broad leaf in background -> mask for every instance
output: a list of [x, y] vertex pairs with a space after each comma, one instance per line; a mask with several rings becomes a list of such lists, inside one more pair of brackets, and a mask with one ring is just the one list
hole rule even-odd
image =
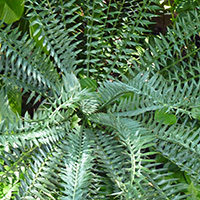
[[[9, 98], [6, 92], [5, 88], [1, 88], [0, 91], [0, 122], [4, 120], [7, 120], [13, 122], [15, 117], [16, 117], [15, 113], [14, 112], [11, 108], [10, 101], [9, 103]], [[12, 99], [11, 102], [13, 101], [14, 102]]]
[[34, 38], [34, 39], [36, 43], [37, 47], [41, 47], [44, 52], [48, 55], [49, 55], [49, 51], [47, 49], [47, 44], [45, 42], [45, 33], [43, 28], [38, 18], [32, 18], [28, 21], [30, 22], [30, 26], [29, 29], [31, 37]]
[[200, 1], [198, 0], [175, 0], [174, 3], [176, 7], [176, 12], [179, 13], [186, 11], [195, 9], [196, 7], [200, 5]]
[[90, 91], [95, 91], [97, 88], [97, 82], [94, 80], [90, 78], [82, 78], [81, 77], [80, 82], [82, 89], [87, 88], [92, 90]]
[[177, 119], [175, 115], [173, 114], [171, 114], [167, 113], [167, 108], [165, 108], [161, 110], [157, 110], [155, 113], [155, 120], [159, 122], [162, 121], [163, 124], [166, 124], [171, 125], [175, 123], [176, 123]]
[[189, 193], [192, 194], [189, 198], [188, 196], [188, 200], [200, 200], [200, 193], [199, 186], [194, 186], [193, 182], [192, 181], [188, 188]]
[[25, 0], [0, 0], [0, 19], [4, 21], [5, 23], [9, 24], [16, 21], [20, 19], [22, 15], [24, 10], [24, 6], [23, 1]]
[[13, 112], [18, 115], [21, 115], [22, 102], [22, 98], [21, 93], [18, 87], [8, 87], [7, 90], [7, 94], [10, 107]]
[[191, 113], [192, 117], [195, 119], [196, 119], [200, 120], [200, 107], [194, 107], [196, 108], [192, 108]]

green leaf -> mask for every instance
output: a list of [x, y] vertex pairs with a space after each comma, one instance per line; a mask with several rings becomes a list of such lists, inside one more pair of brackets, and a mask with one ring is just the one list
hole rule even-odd
[[44, 30], [41, 25], [39, 21], [39, 18], [33, 18], [29, 20], [30, 24], [30, 28], [29, 29], [31, 37], [35, 40], [37, 47], [41, 47], [44, 52], [48, 55], [49, 55], [49, 51], [47, 49], [47, 44], [43, 41], [45, 41], [45, 35]]
[[0, 121], [1, 121], [7, 118], [12, 121], [13, 121], [14, 117], [16, 117], [16, 112], [15, 114], [11, 108], [10, 103], [8, 97], [8, 95], [5, 89], [3, 88], [1, 88], [0, 91]]
[[192, 195], [192, 196], [187, 199], [191, 200], [200, 200], [199, 195], [200, 192], [197, 187], [195, 187], [193, 183], [192, 181], [188, 188], [189, 193]]
[[24, 10], [24, 6], [23, 1], [25, 0], [0, 0], [0, 19], [4, 21], [5, 23], [9, 24], [16, 21], [20, 19], [22, 15]]
[[182, 13], [184, 16], [184, 12], [187, 11], [194, 9], [198, 6], [199, 6], [200, 2], [197, 0], [189, 0], [185, 1], [187, 0], [181, 0], [183, 1], [179, 1], [177, 2], [176, 11], [178, 13]]
[[10, 87], [7, 89], [7, 93], [9, 104], [10, 106], [12, 111], [17, 114], [21, 115], [21, 111], [22, 99], [21, 93], [18, 88]]
[[196, 119], [200, 120], [200, 108], [199, 107], [197, 108], [192, 108], [191, 113], [192, 117], [195, 119]]
[[163, 121], [161, 122], [164, 124], [166, 124], [171, 125], [175, 123], [176, 123], [177, 119], [175, 115], [174, 114], [170, 114], [166, 113], [167, 109], [168, 108], [165, 108], [161, 110], [157, 110], [155, 113], [155, 120], [159, 122]]
[[71, 128], [74, 128], [78, 126], [78, 122], [81, 120], [77, 115], [76, 113], [74, 116], [73, 114], [73, 117], [71, 119]]
[[80, 82], [82, 89], [87, 88], [87, 89], [91, 89], [91, 91], [95, 91], [97, 88], [97, 82], [96, 81], [91, 79], [92, 78], [82, 78], [80, 81]]

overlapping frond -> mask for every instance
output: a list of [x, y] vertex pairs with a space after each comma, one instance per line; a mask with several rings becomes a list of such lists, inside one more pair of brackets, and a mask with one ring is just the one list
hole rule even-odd
[[[112, 135], [108, 135], [99, 131], [95, 135], [95, 140], [97, 144], [97, 152], [99, 156], [99, 162], [101, 162], [101, 166], [104, 168], [111, 180], [115, 183], [117, 190], [112, 192], [124, 196], [124, 198], [129, 199], [132, 197], [142, 196], [142, 192], [141, 192], [143, 185], [147, 184], [146, 178], [142, 172], [146, 170], [142, 163], [145, 162], [154, 162], [150, 159], [146, 159], [149, 155], [154, 154], [154, 152], [148, 153], [143, 150], [152, 146], [153, 137], [147, 134], [143, 128], [137, 122], [127, 118], [121, 119], [108, 114], [99, 113], [91, 115], [91, 120], [104, 125], [111, 127], [114, 131]], [[119, 136], [119, 142], [117, 139]], [[124, 169], [120, 171], [118, 169]]]
[[169, 128], [165, 127], [157, 129], [155, 129], [155, 134], [157, 134], [157, 140], [158, 144], [156, 148], [158, 152], [162, 153], [162, 155], [166, 157], [174, 163], [181, 168], [181, 170], [185, 171], [193, 177], [197, 184], [200, 180], [199, 173], [199, 163], [198, 161], [200, 157], [199, 152], [199, 148], [200, 148], [199, 144], [200, 140], [199, 133], [200, 132], [199, 128], [196, 130], [194, 130], [189, 127], [186, 127], [188, 126], [184, 124], [176, 127], [176, 125], [173, 126]]
[[1, 55], [1, 66], [0, 70], [2, 74], [1, 75], [1, 80], [3, 80], [5, 84], [10, 84], [11, 81], [18, 86], [22, 88], [27, 89], [37, 88], [37, 91], [43, 91], [49, 88], [55, 88], [57, 78], [54, 72], [53, 66], [50, 64], [50, 60], [44, 55], [40, 54], [39, 48], [34, 51], [35, 47], [34, 40], [28, 39], [28, 35], [21, 36], [21, 33], [18, 28], [11, 29], [11, 26], [7, 26], [5, 29], [1, 29], [0, 33], [0, 37], [1, 49], [0, 47]]
[[150, 70], [154, 73], [159, 73], [163, 75], [169, 82], [174, 81], [177, 83], [178, 81], [184, 82], [191, 81], [195, 83], [196, 80], [199, 80], [199, 35], [200, 27], [199, 14], [199, 10], [195, 10], [186, 12], [184, 16], [183, 15], [177, 16], [176, 22], [173, 28], [168, 28], [165, 36], [161, 34], [156, 37], [149, 37], [149, 41], [145, 50], [141, 55], [137, 63], [135, 61], [135, 65], [139, 64], [143, 69]]
[[183, 191], [185, 191], [187, 188], [187, 184], [179, 183], [177, 178], [173, 177], [174, 173], [170, 172], [169, 173], [169, 169], [159, 165], [158, 163], [154, 164], [150, 164], [145, 167], [148, 167], [150, 171], [151, 169], [152, 174], [146, 174], [148, 181], [149, 179], [149, 185], [152, 187], [148, 187], [147, 192], [146, 198], [155, 200], [164, 199], [170, 200], [171, 199], [177, 199], [175, 200], [183, 199], [183, 200], [190, 196], [190, 194], [184, 194]]
[[[158, 7], [153, 0], [108, 1], [104, 0], [83, 1], [75, 0], [66, 1], [60, 0], [45, 0], [39, 1], [25, 0], [25, 18], [30, 23], [28, 33], [21, 34], [18, 27], [1, 23], [0, 40], [0, 184], [11, 185], [16, 188], [12, 194], [12, 198], [20, 199], [70, 199], [79, 200], [86, 199], [152, 199], [156, 200], [165, 199], [170, 200], [187, 199], [189, 195], [187, 181], [181, 183], [179, 179], [174, 177], [174, 172], [166, 164], [159, 161], [158, 154], [167, 160], [167, 164], [173, 163], [179, 171], [183, 171], [189, 175], [194, 184], [199, 184], [200, 180], [199, 152], [200, 148], [199, 126], [200, 100], [199, 90], [200, 86], [199, 75], [199, 44], [197, 40], [200, 30], [199, 13], [198, 9], [188, 12], [182, 17], [177, 16], [174, 27], [168, 28], [165, 36], [161, 34], [152, 38], [148, 29], [150, 21]], [[34, 99], [34, 103], [39, 101], [40, 105], [31, 118], [26, 112], [24, 116], [16, 117], [21, 114], [18, 102], [13, 100], [18, 93], [19, 98], [28, 91], [27, 103]], [[83, 89], [76, 75], [79, 71], [82, 79], [91, 75], [95, 83], [86, 84], [89, 88]], [[171, 124], [162, 119], [158, 120], [159, 111], [164, 118], [170, 112], [177, 119]], [[16, 89], [17, 94], [10, 89]]]
[[18, 195], [16, 193], [16, 199], [36, 199], [34, 198], [46, 199], [46, 195], [52, 198], [52, 194], [56, 192], [56, 188], [59, 187], [59, 183], [57, 174], [56, 170], [59, 171], [60, 163], [62, 159], [61, 155], [61, 151], [56, 146], [59, 142], [65, 135], [66, 127], [60, 127], [54, 129], [34, 132], [30, 132], [29, 134], [22, 134], [18, 133], [18, 135], [7, 135], [1, 136], [1, 144], [0, 146], [2, 151], [0, 155], [4, 162], [1, 165], [1, 176], [0, 174], [1, 182], [9, 182], [10, 179], [16, 179], [17, 173], [22, 177], [21, 184]]
[[50, 55], [53, 60], [54, 67], [57, 67], [60, 71], [64, 73], [74, 71], [74, 66], [76, 63], [74, 59], [80, 50], [76, 51], [76, 46], [81, 42], [76, 39], [79, 34], [77, 30], [81, 23], [76, 23], [76, 18], [78, 18], [79, 7], [75, 5], [75, 0], [72, 0], [67, 2], [61, 1], [63, 0], [57, 1], [42, 1], [42, 4], [36, 1], [28, 0], [26, 2], [27, 11], [27, 15], [30, 19], [30, 30], [33, 37], [36, 41], [37, 45], [41, 47], [46, 54]]
[[56, 192], [57, 188], [60, 186], [59, 179], [57, 172], [59, 172], [60, 164], [60, 160], [62, 160], [61, 154], [60, 150], [55, 148], [55, 147], [49, 144], [47, 145], [43, 145], [34, 151], [32, 156], [31, 157], [31, 162], [29, 158], [29, 164], [31, 166], [27, 169], [25, 169], [24, 178], [21, 182], [21, 185], [19, 189], [19, 194], [15, 195], [17, 200], [18, 199], [33, 199], [38, 198], [43, 199], [47, 199], [47, 197], [50, 199], [54, 199], [53, 197]]
[[199, 106], [199, 86], [200, 82], [196, 83], [197, 84], [191, 83], [190, 85], [187, 81], [183, 86], [181, 83], [175, 86], [172, 82], [171, 86], [163, 77], [159, 75], [155, 75], [151, 76], [148, 72], [143, 72], [145, 73], [140, 73], [126, 84], [121, 82], [105, 82], [104, 85], [99, 88], [99, 93], [100, 95], [99, 100], [102, 105], [100, 109], [102, 109], [120, 97], [128, 93], [133, 95], [126, 97], [122, 98], [119, 103], [114, 105], [111, 110], [118, 116], [132, 116], [147, 112], [153, 110], [157, 110], [166, 107], [169, 111], [170, 109], [177, 113], [183, 113], [191, 116], [190, 110], [191, 111], [192, 106]]

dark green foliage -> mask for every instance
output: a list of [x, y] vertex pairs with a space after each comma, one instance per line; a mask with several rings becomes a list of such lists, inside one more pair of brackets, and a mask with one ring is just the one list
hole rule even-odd
[[[0, 38], [0, 179], [0, 199], [6, 199], [29, 200], [33, 199], [76, 200], [95, 199], [146, 200], [150, 199], [157, 200], [199, 199], [200, 167], [199, 156], [200, 142], [199, 113], [200, 101], [199, 90], [200, 86], [199, 75], [200, 70], [199, 61], [199, 48], [198, 39], [200, 31], [199, 10], [195, 9], [187, 11], [184, 16], [178, 15], [176, 19], [165, 35], [152, 35], [149, 27], [152, 23], [151, 18], [161, 9], [158, 2], [150, 0], [110, 1], [103, 0], [85, 1], [73, 0], [69, 1], [59, 0], [45, 0], [39, 1], [25, 0], [25, 8], [24, 19], [29, 25], [27, 29], [20, 33], [20, 23], [8, 25], [1, 23]], [[28, 112], [22, 114], [21, 105], [26, 106], [26, 104], [39, 106], [30, 117]]]

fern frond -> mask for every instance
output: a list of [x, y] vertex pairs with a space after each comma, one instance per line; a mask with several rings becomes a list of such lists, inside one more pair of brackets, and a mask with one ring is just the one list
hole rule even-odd
[[93, 144], [92, 140], [88, 137], [88, 130], [84, 130], [84, 132], [81, 128], [80, 130], [74, 130], [74, 132], [69, 134], [68, 137], [68, 142], [66, 146], [66, 144], [62, 144], [61, 149], [62, 147], [62, 152], [65, 153], [65, 157], [63, 161], [63, 167], [61, 167], [60, 177], [63, 182], [61, 184], [64, 189], [62, 192], [64, 194], [59, 198], [64, 199], [71, 199], [78, 200], [87, 199], [87, 198], [89, 194], [89, 186], [92, 179], [92, 177], [91, 170], [93, 165], [92, 163], [93, 157], [91, 153], [92, 153], [92, 149], [90, 148], [94, 145]]
[[105, 82], [104, 85], [100, 86], [99, 91], [100, 96], [99, 100], [102, 105], [99, 110], [100, 110], [109, 105], [121, 96], [127, 93], [133, 93], [133, 100], [130, 96], [129, 99], [125, 98], [121, 101], [119, 105], [116, 104], [112, 109], [112, 112], [117, 111], [116, 115], [123, 116], [130, 116], [137, 115], [141, 113], [166, 107], [169, 110], [174, 110], [178, 113], [182, 113], [186, 114], [190, 116], [191, 114], [190, 110], [193, 105], [198, 106], [199, 97], [198, 95], [200, 81], [197, 88], [197, 85], [192, 83], [190, 84], [186, 82], [182, 87], [181, 83], [176, 86], [172, 84], [170, 86], [168, 83], [162, 76], [157, 75], [151, 76], [147, 73], [140, 73], [127, 84], [119, 82], [115, 82], [113, 83], [109, 82]]
[[[47, 65], [49, 65], [49, 59], [42, 55], [39, 54], [40, 50], [32, 51], [36, 47], [31, 39], [27, 39], [27, 35], [22, 36], [18, 28], [13, 29], [9, 26], [2, 30], [1, 28], [0, 35], [0, 40], [1, 46], [0, 51], [2, 52], [1, 57], [1, 67], [0, 71], [4, 74], [0, 76], [5, 81], [10, 78], [26, 83], [26, 86], [31, 85], [37, 87], [41, 90], [47, 89], [47, 87], [51, 88], [55, 88], [55, 84], [56, 79], [55, 78], [54, 73], [49, 73], [49, 77], [47, 71], [51, 71], [52, 67], [47, 68]], [[40, 64], [46, 59], [47, 59], [47, 64]], [[19, 87], [21, 86], [23, 85], [19, 85]], [[9, 39], [12, 38], [12, 40]]]
[[199, 150], [200, 146], [199, 145], [200, 139], [199, 135], [200, 129], [194, 130], [188, 127], [187, 129], [184, 123], [182, 126], [175, 127], [177, 126], [175, 125], [171, 127], [167, 130], [166, 131], [167, 127], [161, 129], [157, 131], [155, 129], [157, 136], [158, 140], [157, 151], [163, 154], [162, 155], [166, 157], [178, 166], [180, 167], [182, 171], [185, 171], [193, 177], [196, 182], [200, 182], [199, 169]]
[[177, 17], [174, 27], [168, 28], [165, 36], [161, 34], [155, 37], [149, 37], [149, 41], [147, 44], [147, 48], [144, 53], [142, 53], [139, 60], [133, 62], [136, 66], [138, 65], [144, 69], [152, 71], [154, 73], [158, 73], [163, 75], [169, 82], [173, 81], [177, 83], [181, 80], [182, 82], [186, 82], [189, 80], [193, 81], [198, 80], [199, 76], [199, 60], [199, 47], [195, 38], [198, 37], [200, 29], [199, 11], [195, 9], [196, 10], [186, 12], [184, 17], [181, 15]]
[[[27, 16], [30, 17], [31, 24], [30, 25], [30, 29], [32, 33], [33, 38], [35, 38], [36, 42], [40, 45], [47, 54], [51, 55], [53, 60], [54, 66], [58, 67], [60, 71], [65, 73], [73, 71], [76, 63], [74, 59], [79, 52], [76, 48], [80, 41], [76, 41], [79, 34], [77, 31], [81, 23], [76, 23], [76, 18], [80, 17], [77, 13], [80, 8], [73, 3], [76, 1], [72, 0], [67, 2], [63, 2], [62, 0], [56, 2], [54, 1], [44, 1], [40, 3], [30, 0], [26, 1], [27, 12]], [[59, 12], [62, 15], [58, 15]]]
[[[145, 153], [145, 149], [153, 146], [153, 137], [146, 133], [145, 129], [141, 128], [139, 123], [130, 119], [125, 118], [120, 119], [108, 114], [99, 113], [99, 114], [91, 114], [91, 120], [102, 124], [112, 128], [118, 132], [115, 132], [116, 136], [113, 135], [112, 137], [103, 134], [98, 133], [99, 143], [99, 148], [98, 152], [102, 151], [102, 155], [100, 155], [100, 158], [106, 157], [100, 162], [103, 162], [103, 166], [108, 170], [109, 175], [121, 192], [120, 194], [129, 199], [134, 196], [136, 197], [141, 195], [144, 191], [143, 186], [147, 184], [147, 180], [143, 175], [143, 171], [148, 170], [141, 164], [144, 162], [155, 162], [150, 159], [145, 159], [149, 155], [153, 155], [155, 152]], [[122, 145], [122, 150], [116, 150], [115, 148], [119, 149], [118, 145], [114, 144], [117, 142], [113, 137], [119, 137], [119, 141]], [[123, 169], [123, 174], [118, 174], [116, 169], [120, 169], [118, 168]], [[125, 156], [125, 158], [122, 158], [121, 151]], [[110, 162], [106, 163], [109, 158]], [[125, 159], [127, 161], [121, 161]], [[113, 145], [111, 141], [113, 141]]]
[[[173, 163], [177, 168], [177, 170], [182, 170], [180, 171], [187, 172], [192, 178], [194, 184], [199, 184], [199, 166], [198, 162], [199, 158], [199, 139], [200, 141], [199, 132], [199, 128], [194, 128], [189, 119], [185, 120], [182, 124], [177, 123], [171, 126], [160, 123], [158, 124], [154, 119], [150, 112], [150, 114], [144, 117], [138, 116], [133, 118], [143, 124], [144, 128], [145, 127], [156, 137], [154, 150]], [[177, 187], [177, 191], [184, 187], [188, 187], [187, 185], [183, 185], [179, 188], [175, 179], [170, 181], [170, 178], [167, 178], [168, 175], [166, 174], [166, 178], [164, 178], [163, 186], [161, 188], [158, 184], [156, 187], [160, 188], [160, 189], [164, 186], [164, 188], [172, 190], [164, 194], [172, 194], [174, 190], [174, 195], [176, 192], [172, 186], [175, 184]], [[160, 178], [165, 175], [162, 175], [162, 171], [159, 172], [158, 167], [154, 169], [150, 169], [157, 173], [157, 176], [149, 176], [152, 177], [157, 177], [162, 181]], [[165, 187], [164, 184], [168, 185], [165, 180], [169, 180], [169, 184], [171, 181], [170, 187]], [[164, 173], [169, 172], [169, 168], [166, 172], [163, 166], [162, 167]], [[155, 180], [155, 185], [159, 182], [159, 180]], [[180, 196], [180, 199], [184, 199], [185, 197]]]
[[[123, 162], [127, 161], [128, 157], [124, 154], [122, 154], [123, 150], [123, 148], [118, 141], [114, 139], [115, 135], [113, 134], [109, 136], [99, 131], [98, 132], [93, 134], [94, 139], [96, 144], [97, 161], [101, 168], [97, 171], [97, 175], [99, 170], [100, 170], [108, 176], [112, 183], [114, 183], [114, 186], [112, 186], [112, 190], [110, 194], [115, 193], [121, 193], [125, 192], [126, 187], [123, 178], [125, 174], [124, 170], [119, 171], [118, 168], [122, 169], [125, 167], [124, 166]], [[101, 191], [100, 191], [96, 194], [101, 195]]]
[[60, 156], [60, 151], [53, 145], [47, 144], [49, 145], [43, 145], [36, 149], [35, 150], [32, 156], [31, 155], [32, 161], [28, 164], [30, 164], [30, 167], [25, 171], [27, 172], [23, 174], [25, 179], [21, 181], [21, 185], [19, 189], [19, 194], [15, 195], [17, 200], [18, 199], [33, 199], [37, 198], [44, 199], [48, 196], [49, 199], [56, 199], [53, 197], [55, 193], [56, 195], [57, 186], [58, 188], [60, 184], [59, 182], [59, 178], [57, 172], [61, 171], [60, 170], [59, 165], [60, 167], [60, 160], [62, 160], [62, 156]]
[[152, 174], [146, 174], [148, 181], [149, 179], [149, 185], [152, 186], [148, 188], [148, 193], [146, 197], [148, 199], [158, 200], [161, 199], [168, 199], [166, 200], [174, 199], [178, 200], [181, 199], [185, 199], [190, 196], [190, 194], [186, 195], [182, 192], [187, 189], [187, 184], [179, 183], [177, 183], [178, 179], [177, 178], [173, 178], [173, 173], [168, 171], [170, 170], [169, 169], [162, 166], [158, 163], [155, 164], [150, 164], [145, 167], [148, 167], [150, 171], [151, 169]]

